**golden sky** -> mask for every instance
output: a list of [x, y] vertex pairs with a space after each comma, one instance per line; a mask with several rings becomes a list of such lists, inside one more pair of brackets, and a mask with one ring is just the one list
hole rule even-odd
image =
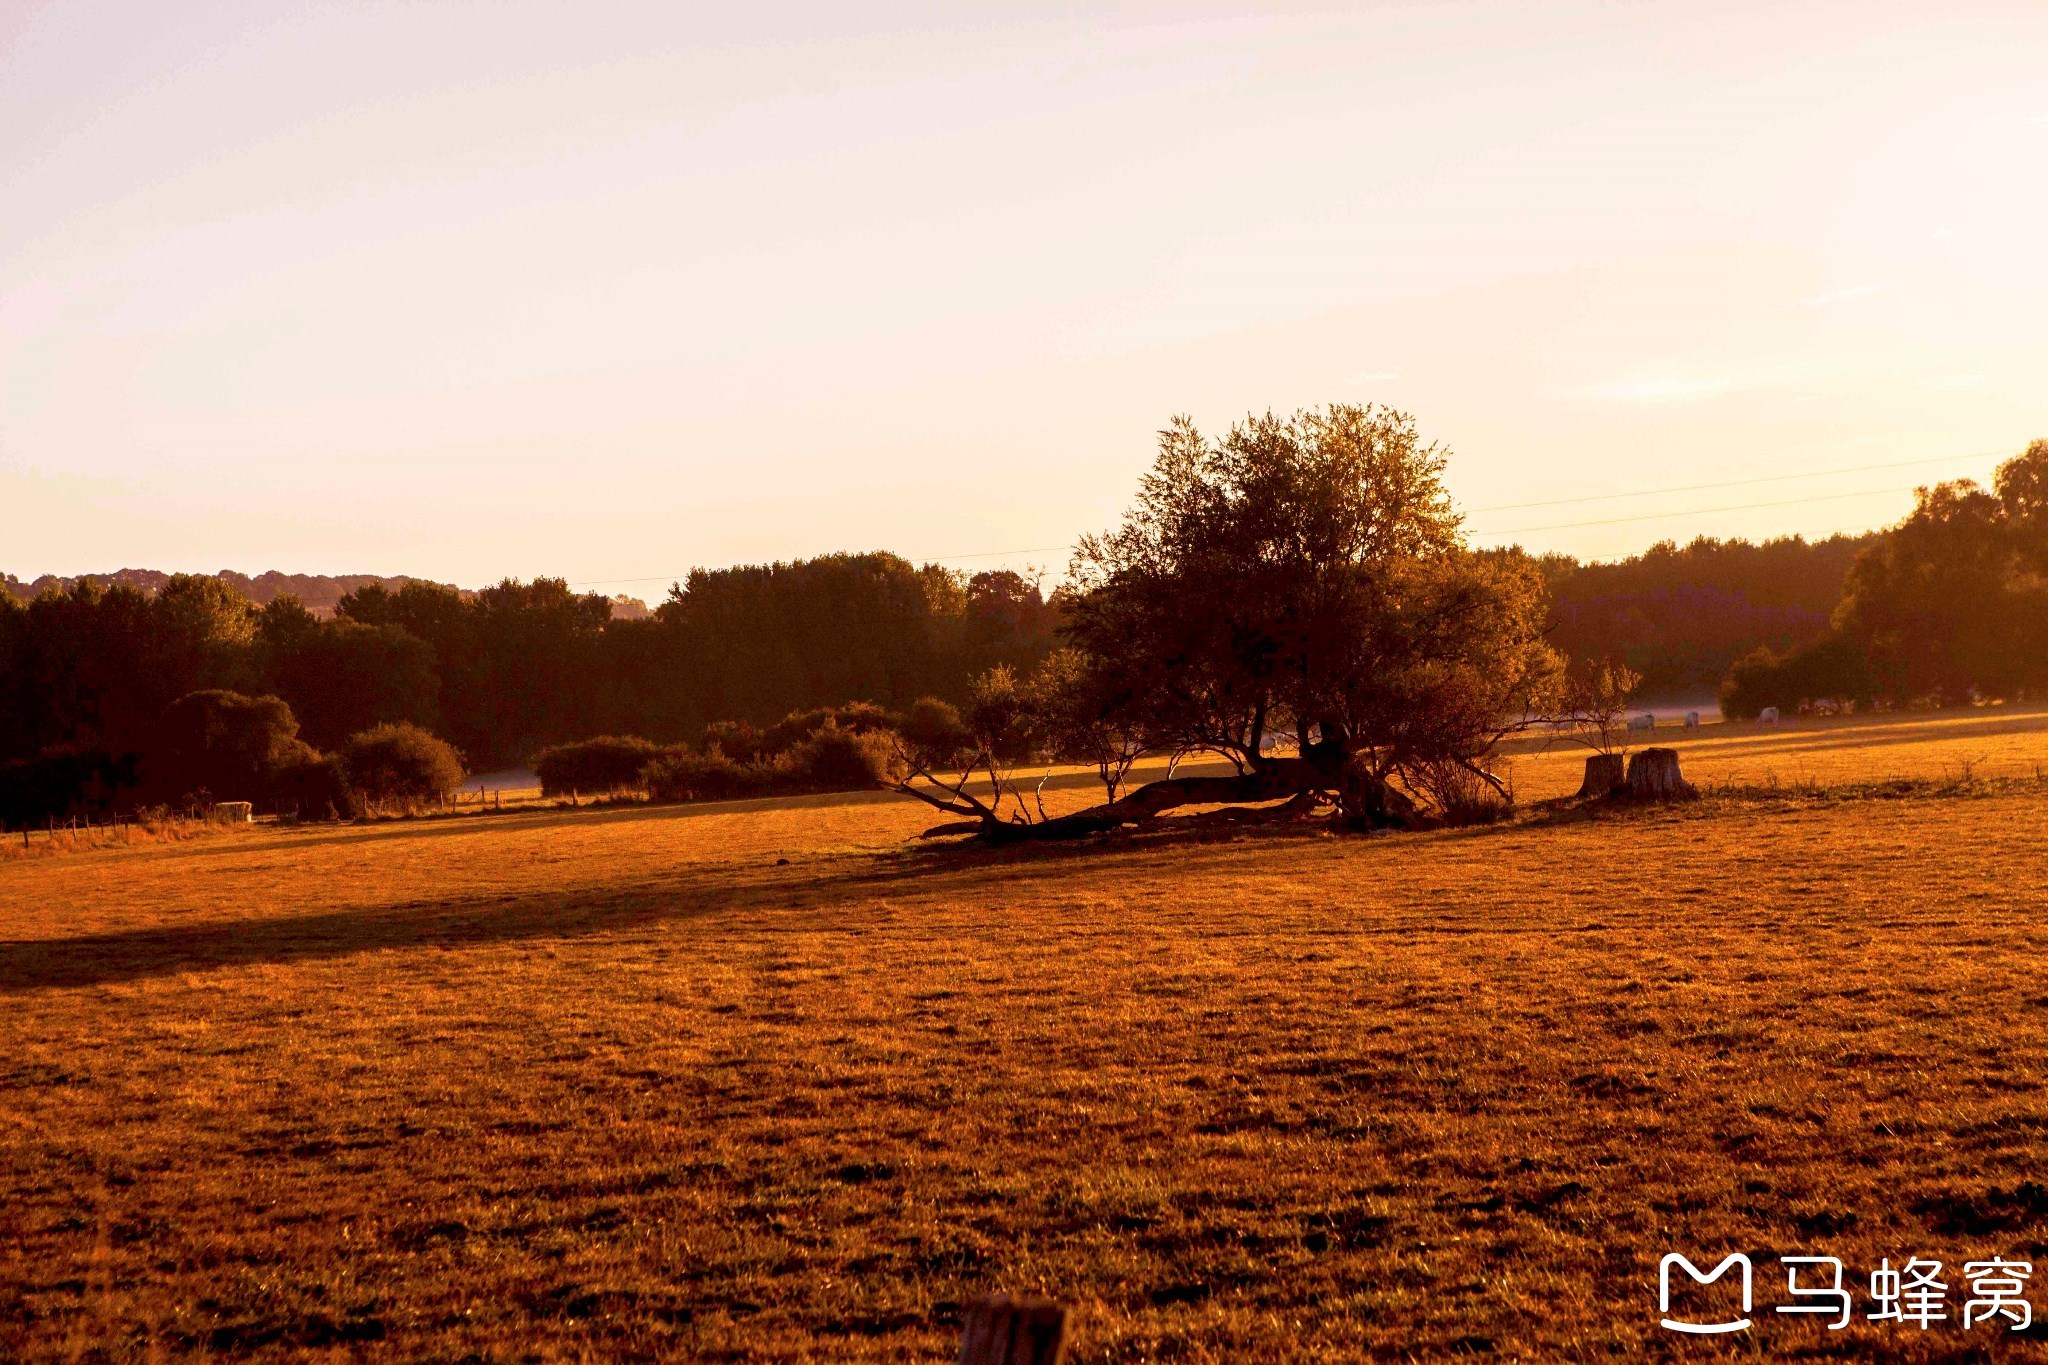
[[1369, 399], [1405, 408], [1455, 452], [1450, 478], [1477, 539], [1605, 557], [1692, 534], [1821, 534], [1896, 520], [1918, 481], [1985, 473], [2048, 426], [2048, 3], [1384, 4], [1289, 12], [1277, 7], [487, 3], [13, 3], [0, 3], [0, 569], [22, 575], [135, 567], [415, 573], [468, 584], [544, 573], [653, 599], [688, 567], [878, 547], [974, 567], [1063, 563], [1074, 536], [1113, 523], [1172, 413], [1218, 428], [1250, 410]]

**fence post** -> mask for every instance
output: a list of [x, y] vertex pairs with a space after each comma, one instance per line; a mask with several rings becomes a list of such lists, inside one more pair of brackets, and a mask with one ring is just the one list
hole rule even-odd
[[1070, 1313], [1066, 1307], [1048, 1300], [999, 1293], [969, 1303], [963, 1318], [963, 1333], [958, 1365], [1059, 1365], [1063, 1361]]

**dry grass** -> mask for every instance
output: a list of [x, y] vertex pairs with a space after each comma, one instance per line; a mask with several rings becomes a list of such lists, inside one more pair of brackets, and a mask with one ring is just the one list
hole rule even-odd
[[[1038, 1289], [1081, 1304], [1078, 1361], [1491, 1353], [1532, 1359], [1714, 1352], [1656, 1328], [1655, 1263], [1664, 1252], [1836, 1253], [1866, 1271], [1880, 1256], [1968, 1259], [2048, 1250], [2048, 995], [2040, 981], [2048, 798], [2030, 779], [1902, 800], [1722, 797], [1683, 810], [1362, 840], [1301, 833], [958, 854], [904, 845], [925, 818], [905, 802], [819, 798], [752, 808], [623, 809], [281, 831], [0, 866], [0, 1357], [128, 1359], [193, 1351], [487, 1360], [618, 1358], [945, 1359], [960, 1299], [989, 1288]], [[1685, 746], [1694, 780], [1763, 769], [1940, 778], [1946, 754], [1998, 749], [2021, 777], [2048, 749], [2039, 715], [2003, 733], [1883, 726], [1754, 738], [1732, 732]], [[1989, 1345], [1989, 1328], [1835, 1333], [1779, 1317], [1744, 1346], [1935, 1359]], [[1760, 1261], [1762, 1318], [1782, 1282]]]
[[167, 818], [144, 823], [80, 824], [53, 827], [43, 831], [0, 831], [0, 862], [16, 861], [203, 840], [235, 834], [240, 831], [222, 822], [199, 819]]
[[[1949, 782], [1995, 778], [2039, 780], [2048, 774], [2048, 710], [1997, 706], [1930, 713], [1788, 720], [1778, 728], [1748, 722], [1713, 724], [1693, 733], [1661, 723], [1651, 740], [1680, 748], [1688, 778], [1701, 787], [1803, 787], [1899, 780]], [[1586, 748], [1565, 743], [1540, 744], [1526, 740], [1511, 747], [1520, 798], [1531, 802], [1571, 795], [1579, 787]], [[1652, 742], [1637, 734], [1637, 746]]]

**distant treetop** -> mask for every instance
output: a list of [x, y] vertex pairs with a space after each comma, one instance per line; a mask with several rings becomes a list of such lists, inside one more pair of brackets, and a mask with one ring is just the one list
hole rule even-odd
[[[257, 606], [263, 606], [282, 596], [295, 597], [317, 617], [331, 617], [342, 596], [373, 584], [394, 591], [415, 580], [409, 576], [289, 574], [274, 570], [253, 576], [225, 569], [211, 576], [228, 585]], [[109, 587], [123, 584], [153, 598], [177, 575], [159, 570], [125, 568], [114, 572], [73, 576], [43, 575], [26, 582], [12, 575], [0, 575], [0, 587], [26, 603], [47, 593], [66, 590], [86, 581]]]

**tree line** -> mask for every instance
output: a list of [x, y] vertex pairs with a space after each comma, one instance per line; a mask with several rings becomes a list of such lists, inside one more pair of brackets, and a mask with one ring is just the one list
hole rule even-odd
[[1761, 648], [1787, 653], [1823, 636], [1856, 558], [1882, 538], [1882, 531], [1810, 542], [1797, 535], [1760, 542], [1702, 537], [1684, 546], [1665, 540], [1638, 555], [1611, 562], [1583, 563], [1561, 554], [1540, 559], [1551, 601], [1551, 642], [1574, 660], [1612, 660], [1634, 672], [1641, 696], [1675, 700], [1711, 696], [1737, 661]]
[[1921, 704], [1954, 705], [1989, 699], [2038, 699], [2048, 694], [2048, 440], [2038, 440], [1997, 469], [1991, 490], [1965, 479], [1919, 489], [1913, 514], [1857, 553], [1825, 629], [1794, 648], [1759, 647], [1735, 663], [1720, 692], [1727, 714], [1753, 717], [1763, 708], [1832, 710]]
[[523, 764], [546, 746], [614, 731], [672, 743], [697, 740], [715, 720], [770, 726], [790, 713], [858, 698], [901, 707], [926, 694], [964, 701], [972, 678], [996, 666], [1031, 668], [1051, 647], [1057, 611], [1035, 584], [1010, 570], [968, 575], [875, 552], [693, 573], [646, 619], [617, 619], [609, 598], [573, 592], [563, 580], [507, 581], [471, 594], [420, 580], [365, 583], [339, 597], [332, 618], [321, 618], [288, 593], [259, 606], [217, 576], [169, 575], [155, 591], [86, 577], [24, 601], [0, 591], [0, 764], [62, 813], [67, 778], [80, 776], [81, 788], [171, 800], [205, 786], [216, 799], [241, 799], [180, 768], [184, 740], [166, 729], [178, 700], [204, 691], [278, 700], [290, 717], [290, 739], [325, 755], [381, 724], [405, 724], [448, 740], [472, 771]]
[[[1242, 423], [1218, 441], [1176, 422], [1123, 527], [1083, 541], [1067, 585], [1051, 595], [1012, 571], [968, 575], [878, 552], [692, 573], [645, 619], [620, 619], [611, 600], [547, 578], [466, 592], [419, 580], [360, 581], [324, 618], [287, 593], [259, 605], [222, 577], [168, 575], [152, 590], [87, 577], [22, 600], [0, 590], [0, 764], [52, 801], [66, 788], [169, 798], [212, 785], [189, 757], [195, 714], [211, 726], [234, 705], [176, 709], [182, 699], [211, 692], [283, 708], [264, 745], [330, 757], [379, 726], [402, 725], [449, 742], [472, 771], [513, 765], [590, 736], [632, 736], [665, 754], [674, 790], [796, 789], [850, 753], [788, 758], [829, 716], [843, 734], [874, 729], [843, 709], [858, 702], [925, 735], [900, 754], [932, 776], [967, 752], [999, 768], [1054, 750], [1118, 775], [1140, 748], [1221, 753], [1247, 775], [1265, 769], [1272, 736], [1348, 770], [1372, 753], [1368, 803], [1435, 787], [1468, 797], [1489, 781], [1480, 739], [1514, 697], [1535, 705], [1535, 677], [1625, 668], [1647, 694], [1723, 684], [1727, 707], [1906, 704], [2039, 694], [2044, 686], [2047, 442], [2006, 464], [1990, 492], [1962, 482], [1924, 491], [1905, 524], [1862, 538], [1666, 544], [1614, 565], [1465, 549], [1440, 480], [1442, 458], [1400, 413], [1339, 407]], [[1423, 746], [1416, 726], [1456, 714], [1457, 741]], [[1413, 633], [1442, 654], [1418, 665], [1399, 645]]]
[[[375, 582], [393, 590], [412, 580], [404, 576], [288, 574], [272, 570], [252, 576], [224, 569], [213, 576], [260, 607], [281, 596], [294, 596], [317, 615], [330, 616], [342, 595]], [[151, 596], [162, 589], [174, 575], [160, 570], [123, 569], [109, 573], [68, 577], [47, 574], [26, 582], [9, 574], [0, 574], [0, 593], [8, 593], [25, 602], [47, 593], [68, 590], [85, 581], [108, 587], [126, 585]]]

